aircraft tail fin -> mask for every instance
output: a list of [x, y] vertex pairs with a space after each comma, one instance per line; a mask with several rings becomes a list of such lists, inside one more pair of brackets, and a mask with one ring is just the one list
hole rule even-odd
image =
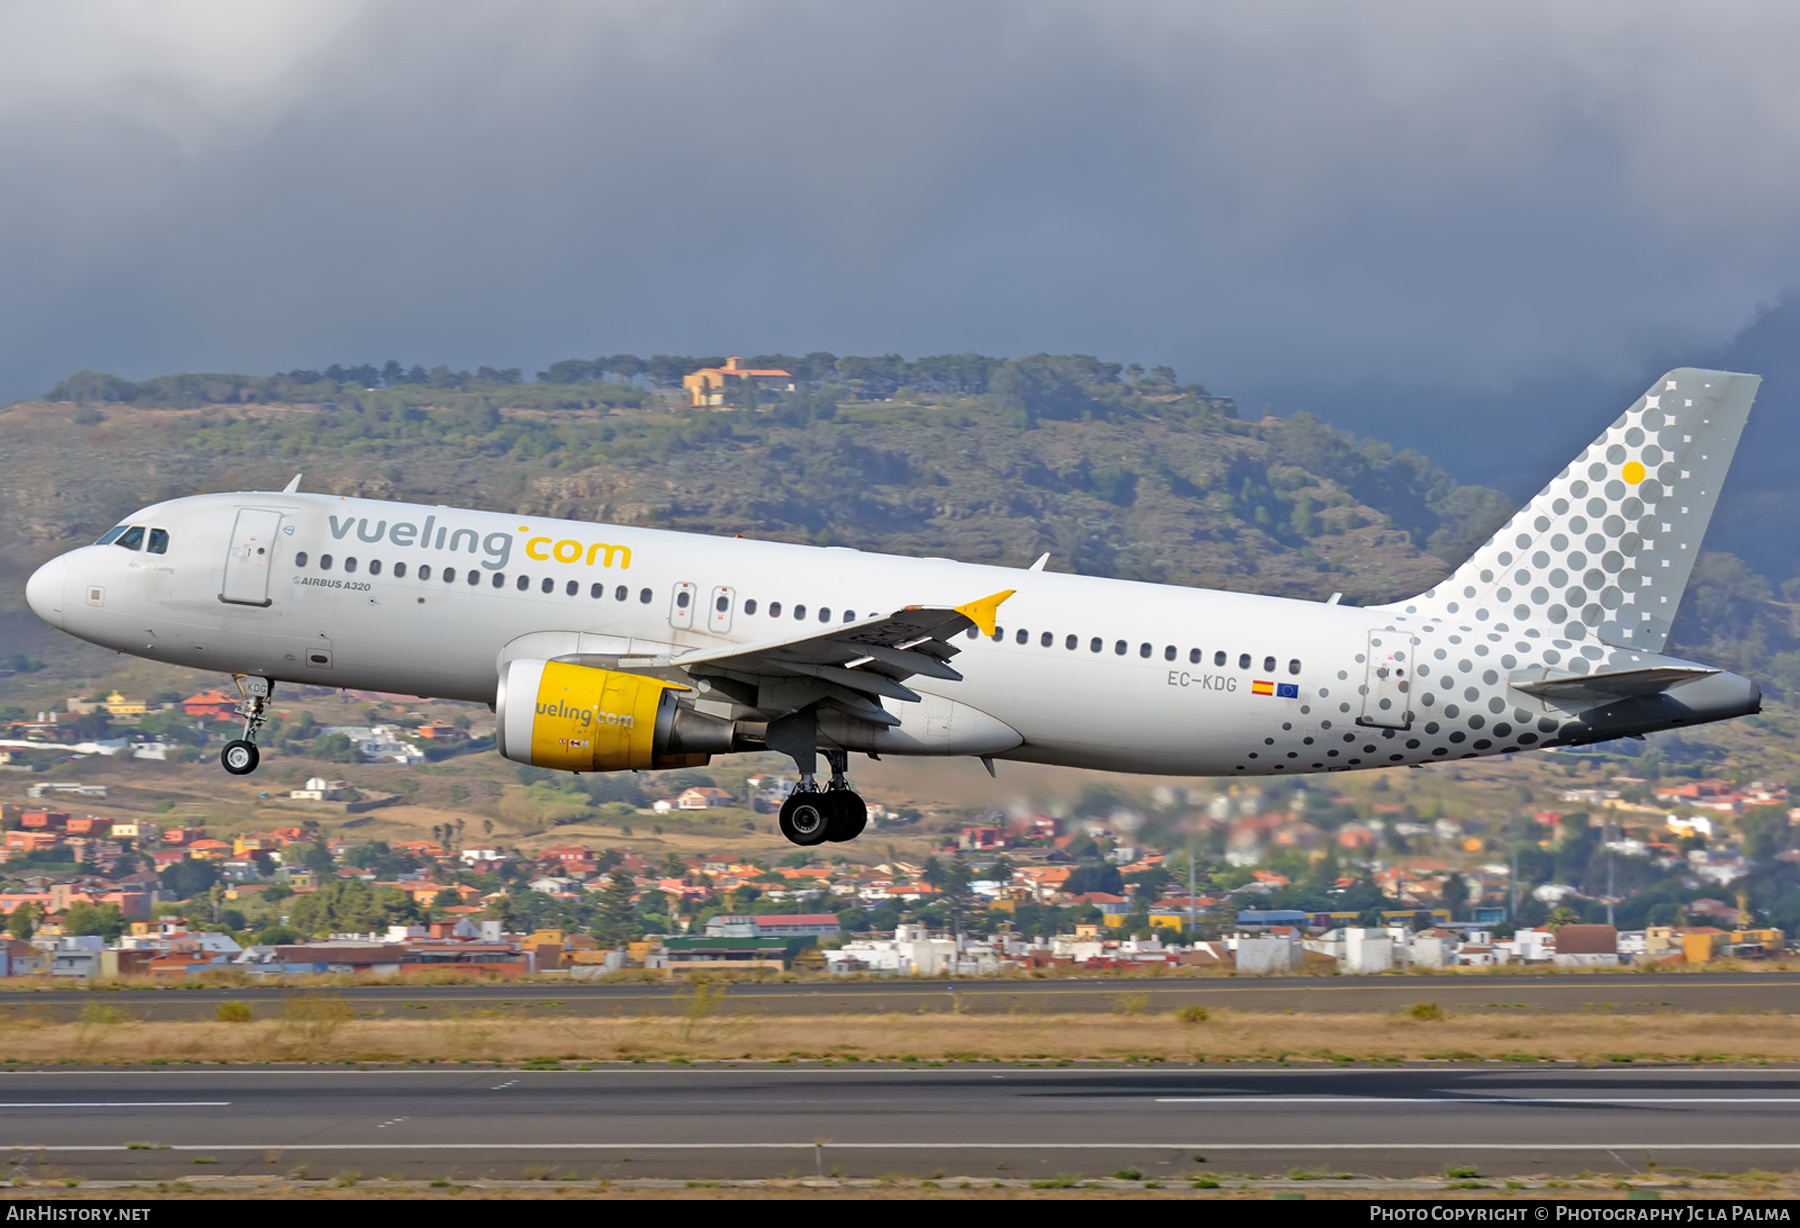
[[1572, 641], [1592, 635], [1613, 647], [1662, 651], [1761, 380], [1759, 376], [1681, 367], [1663, 376], [1448, 579], [1404, 605], [1460, 621], [1546, 625]]

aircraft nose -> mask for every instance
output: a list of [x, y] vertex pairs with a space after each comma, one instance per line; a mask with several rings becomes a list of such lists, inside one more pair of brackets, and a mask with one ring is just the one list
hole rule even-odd
[[63, 625], [64, 592], [66, 565], [62, 556], [49, 561], [36, 570], [27, 582], [26, 599], [29, 606], [41, 619], [59, 628]]

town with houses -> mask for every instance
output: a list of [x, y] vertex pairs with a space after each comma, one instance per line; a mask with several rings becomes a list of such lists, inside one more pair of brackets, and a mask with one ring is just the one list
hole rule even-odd
[[[633, 840], [505, 841], [490, 821], [442, 823], [424, 840], [352, 831], [397, 797], [320, 774], [284, 790], [295, 822], [215, 831], [169, 819], [106, 815], [107, 785], [24, 772], [18, 800], [0, 803], [0, 976], [18, 986], [39, 978], [182, 980], [199, 976], [668, 977], [697, 974], [935, 977], [1106, 973], [1227, 974], [1440, 972], [1527, 965], [1585, 968], [1782, 960], [1800, 908], [1792, 830], [1800, 816], [1784, 785], [1713, 778], [1654, 780], [1618, 771], [1559, 791], [1557, 804], [1522, 812], [1510, 829], [1377, 800], [1356, 805], [1316, 787], [1156, 789], [1143, 813], [987, 813], [925, 833], [914, 817], [873, 806], [873, 837], [850, 849], [689, 852], [636, 848]], [[11, 726], [7, 748], [161, 760], [172, 743], [141, 733], [71, 741], [70, 721], [104, 712], [110, 732], [159, 708], [115, 690]], [[335, 739], [342, 762], [417, 764], [481, 743], [465, 722], [417, 720], [401, 725], [317, 725], [308, 736]], [[767, 773], [744, 778], [740, 788], [695, 782], [637, 808], [647, 818], [770, 813], [792, 782]], [[237, 703], [215, 690], [160, 704], [198, 722], [229, 723]]]

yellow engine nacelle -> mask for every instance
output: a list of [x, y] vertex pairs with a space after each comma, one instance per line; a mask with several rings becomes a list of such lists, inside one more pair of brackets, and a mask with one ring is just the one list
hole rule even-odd
[[540, 767], [576, 771], [594, 771], [699, 766], [709, 762], [709, 752], [729, 750], [731, 738], [730, 724], [683, 710], [676, 699], [685, 688], [654, 678], [556, 661], [514, 659], [503, 666], [496, 699], [499, 752], [508, 760]]

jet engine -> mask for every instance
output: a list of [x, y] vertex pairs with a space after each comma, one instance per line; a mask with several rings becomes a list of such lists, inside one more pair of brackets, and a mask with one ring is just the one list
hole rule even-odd
[[682, 706], [678, 698], [684, 687], [655, 678], [557, 661], [514, 659], [503, 665], [496, 701], [499, 752], [507, 759], [532, 766], [581, 772], [704, 766], [712, 754], [731, 750], [732, 724]]

